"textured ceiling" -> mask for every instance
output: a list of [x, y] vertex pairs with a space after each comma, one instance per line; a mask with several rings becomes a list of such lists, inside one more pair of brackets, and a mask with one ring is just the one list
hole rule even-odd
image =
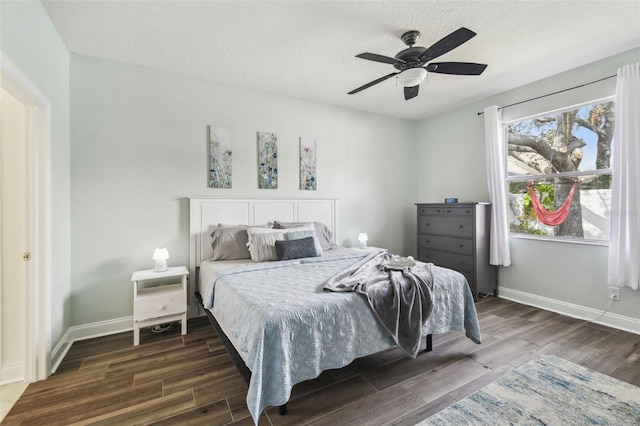
[[[640, 46], [640, 1], [273, 1], [73, 1], [43, 0], [46, 9], [69, 51], [76, 54], [134, 64], [228, 84], [396, 117], [417, 120]], [[427, 47], [463, 25], [476, 32], [478, 36], [436, 60], [487, 63], [489, 68], [480, 76], [450, 76], [430, 73], [422, 84], [417, 98], [405, 102], [402, 89], [393, 78], [354, 95], [346, 95], [349, 91], [394, 71], [393, 66], [355, 58], [356, 53], [369, 52], [392, 56], [406, 47], [399, 38], [405, 31], [415, 29], [423, 34], [416, 45]]]

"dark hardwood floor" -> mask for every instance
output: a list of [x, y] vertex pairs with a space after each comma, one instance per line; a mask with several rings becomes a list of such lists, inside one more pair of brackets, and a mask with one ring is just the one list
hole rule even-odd
[[[412, 425], [465, 397], [540, 354], [551, 353], [640, 387], [640, 336], [489, 296], [476, 304], [481, 322], [483, 343], [477, 346], [458, 331], [435, 336], [433, 352], [422, 353], [415, 359], [404, 358], [398, 349], [393, 349], [358, 360], [343, 369], [324, 372], [319, 378], [294, 386], [287, 416], [280, 416], [272, 406], [260, 418], [260, 425]], [[178, 328], [159, 334], [146, 330], [141, 334], [141, 346], [133, 347], [132, 331], [74, 343], [56, 373], [47, 380], [31, 384], [3, 421], [5, 425], [102, 424], [115, 425], [138, 424], [183, 425], [249, 425], [253, 423], [245, 406], [247, 388], [209, 322], [204, 317], [189, 321], [189, 335], [181, 336]]]

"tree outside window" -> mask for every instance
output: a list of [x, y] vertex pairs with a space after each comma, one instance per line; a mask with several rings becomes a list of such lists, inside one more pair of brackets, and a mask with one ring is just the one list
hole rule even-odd
[[[510, 228], [512, 235], [535, 235], [558, 239], [607, 241], [609, 236], [609, 218], [611, 191], [611, 172], [610, 163], [615, 119], [614, 101], [594, 103], [541, 115], [505, 125], [508, 155], [507, 180], [509, 190]], [[566, 201], [574, 184], [575, 188], [570, 201], [569, 212], [562, 223], [552, 226], [543, 224], [538, 217], [528, 188], [529, 184], [544, 208], [550, 211], [559, 209]]]

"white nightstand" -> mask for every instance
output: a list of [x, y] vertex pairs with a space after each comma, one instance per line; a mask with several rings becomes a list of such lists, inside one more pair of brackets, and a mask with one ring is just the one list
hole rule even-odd
[[[187, 334], [187, 279], [189, 272], [185, 266], [168, 268], [165, 272], [157, 272], [153, 270], [134, 271], [130, 280], [134, 283], [134, 347], [140, 344], [140, 328], [148, 327], [173, 321], [181, 321], [181, 335]], [[144, 281], [157, 280], [162, 280], [180, 277], [180, 283], [164, 284], [151, 287], [140, 287], [139, 284]]]

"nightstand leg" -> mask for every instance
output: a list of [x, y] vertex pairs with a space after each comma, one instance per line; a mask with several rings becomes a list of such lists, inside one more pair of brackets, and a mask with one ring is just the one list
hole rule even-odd
[[140, 328], [137, 322], [134, 321], [134, 346], [138, 346], [140, 342]]
[[186, 335], [187, 333], [187, 315], [185, 312], [182, 316], [181, 325], [181, 333], [182, 335]]

